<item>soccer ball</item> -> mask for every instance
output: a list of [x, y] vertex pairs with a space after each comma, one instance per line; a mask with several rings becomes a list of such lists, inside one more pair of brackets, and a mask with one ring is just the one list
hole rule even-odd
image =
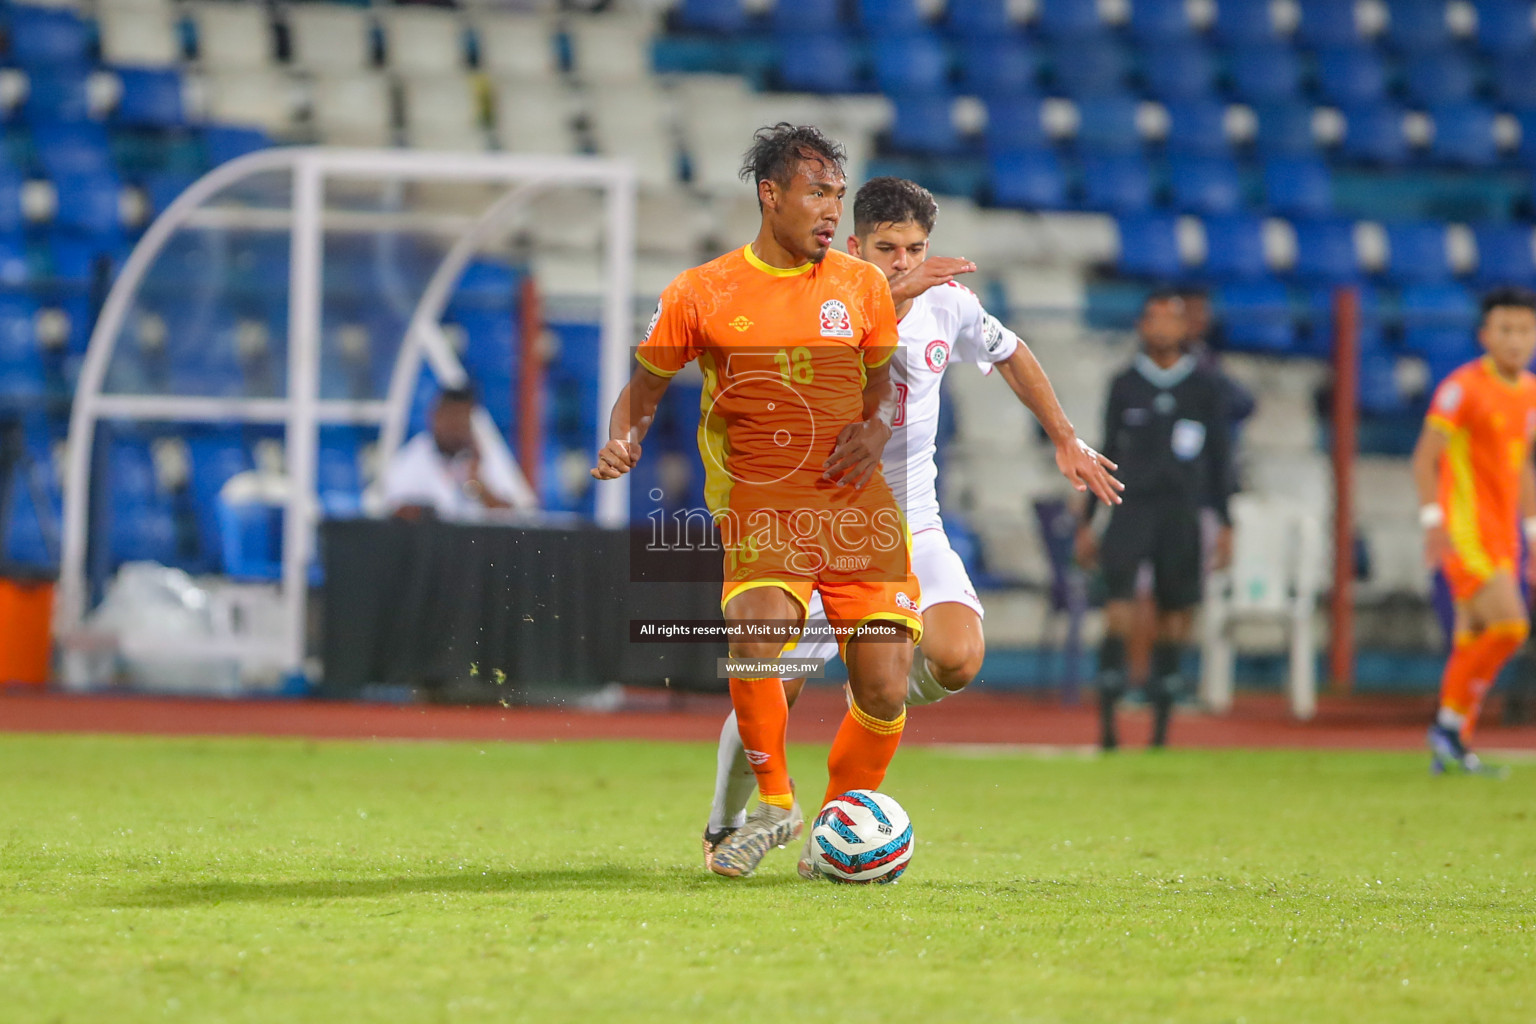
[[891, 883], [900, 878], [910, 861], [914, 846], [913, 830], [908, 815], [894, 799], [885, 794], [869, 790], [853, 790], [840, 795], [828, 803], [814, 821], [811, 840], [812, 863], [824, 877], [839, 883]]

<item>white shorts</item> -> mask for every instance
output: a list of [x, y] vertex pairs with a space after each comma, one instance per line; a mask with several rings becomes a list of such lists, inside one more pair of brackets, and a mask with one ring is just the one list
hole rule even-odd
[[[952, 602], [971, 608], [979, 618], [984, 618], [984, 611], [963, 563], [951, 546], [942, 524], [921, 528], [912, 535], [912, 566], [919, 583], [920, 593], [919, 612], [937, 604]], [[838, 645], [832, 634], [819, 592], [815, 592], [810, 600], [804, 631], [799, 642], [784, 651], [782, 657], [826, 661], [838, 655]]]

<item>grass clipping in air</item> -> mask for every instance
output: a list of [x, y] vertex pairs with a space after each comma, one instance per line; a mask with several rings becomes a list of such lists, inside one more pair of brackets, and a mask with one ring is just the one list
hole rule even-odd
[[[962, 757], [916, 748], [902, 751], [885, 787], [911, 812], [919, 845], [906, 878], [893, 888], [800, 882], [791, 851], [773, 851], [756, 877], [735, 883], [705, 874], [698, 851], [714, 765], [713, 746], [625, 743], [521, 745], [8, 737], [0, 745], [0, 980], [6, 1020], [439, 1021], [735, 1020], [938, 1021], [1529, 1021], [1536, 1017], [1535, 768], [1518, 769], [1511, 781], [1428, 777], [1423, 755], [1183, 751], [1100, 760]], [[801, 793], [819, 793], [823, 749], [792, 751]]]

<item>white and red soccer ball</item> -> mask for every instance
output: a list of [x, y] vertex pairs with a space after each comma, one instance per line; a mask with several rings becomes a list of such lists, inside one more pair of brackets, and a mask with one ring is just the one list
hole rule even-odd
[[833, 881], [843, 883], [890, 883], [899, 879], [910, 861], [914, 847], [913, 831], [908, 815], [892, 797], [870, 790], [854, 790], [839, 795], [824, 806], [813, 824], [811, 843], [812, 862], [820, 874]]

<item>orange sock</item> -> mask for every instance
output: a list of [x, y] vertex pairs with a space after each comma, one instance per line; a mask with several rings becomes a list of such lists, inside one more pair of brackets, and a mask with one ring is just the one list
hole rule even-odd
[[1480, 632], [1458, 637], [1443, 675], [1440, 704], [1442, 711], [1451, 713], [1448, 717], [1458, 721], [1463, 739], [1470, 739], [1482, 701], [1495, 682], [1502, 667], [1526, 640], [1530, 629], [1524, 621], [1496, 622]]
[[786, 808], [791, 807], [793, 800], [787, 764], [786, 741], [788, 706], [782, 683], [778, 678], [741, 679], [732, 677], [730, 681], [730, 694], [738, 722], [738, 729], [747, 757], [757, 777], [760, 798], [763, 802]]
[[878, 790], [898, 747], [906, 718], [905, 708], [894, 722], [873, 718], [851, 701], [833, 743], [828, 761], [829, 784], [822, 806], [840, 794], [855, 789]]

